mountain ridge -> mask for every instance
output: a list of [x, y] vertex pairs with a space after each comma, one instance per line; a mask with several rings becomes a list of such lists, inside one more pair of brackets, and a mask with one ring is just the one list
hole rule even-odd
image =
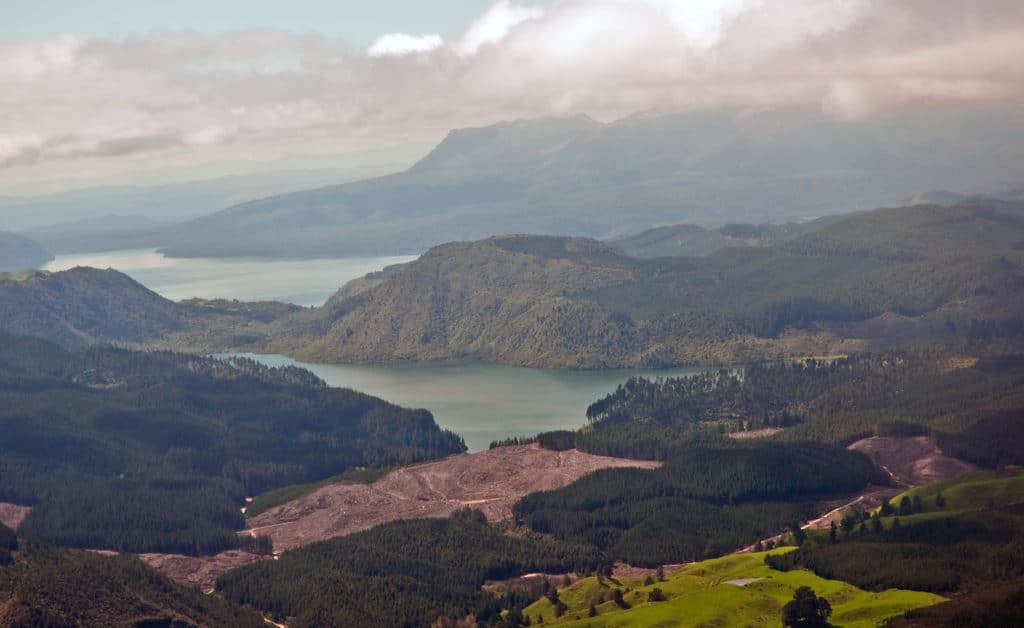
[[161, 233], [163, 250], [170, 256], [334, 256], [417, 253], [451, 240], [476, 240], [499, 232], [612, 238], [661, 225], [689, 222], [710, 228], [735, 221], [781, 222], [897, 204], [908, 189], [1000, 189], [1024, 179], [1024, 135], [1019, 113], [995, 109], [986, 116], [956, 111], [937, 111], [909, 118], [898, 114], [843, 124], [812, 110], [782, 109], [751, 114], [737, 111], [647, 114], [602, 124], [586, 118], [525, 120], [454, 131], [409, 170], [381, 177], [256, 200], [178, 225]]

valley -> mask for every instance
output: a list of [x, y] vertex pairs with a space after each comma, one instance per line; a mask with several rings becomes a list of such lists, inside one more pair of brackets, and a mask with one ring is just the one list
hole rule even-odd
[[1024, 69], [1024, 2], [872, 2], [765, 0], [461, 0], [457, 2], [24, 2], [4, 2], [0, 36], [0, 628], [751, 628], [1018, 628], [1024, 625]]

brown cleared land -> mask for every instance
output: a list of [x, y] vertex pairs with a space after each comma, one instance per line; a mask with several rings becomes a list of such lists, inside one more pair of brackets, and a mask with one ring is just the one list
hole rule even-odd
[[398, 519], [445, 517], [466, 506], [482, 510], [491, 522], [511, 518], [513, 504], [528, 493], [561, 488], [589, 473], [603, 468], [624, 467], [655, 468], [660, 463], [592, 455], [575, 450], [556, 452], [534, 445], [502, 447], [478, 453], [453, 456], [440, 461], [398, 469], [370, 485], [345, 483], [331, 485], [254, 517], [250, 522], [249, 534], [271, 536], [276, 553], [313, 542], [354, 533]]
[[974, 468], [974, 466], [943, 454], [933, 438], [924, 436], [903, 438], [889, 437], [873, 437], [861, 440], [850, 445], [849, 449], [862, 452], [891, 475], [896, 482], [910, 486], [916, 486], [944, 481]]
[[195, 586], [205, 591], [214, 589], [218, 577], [228, 571], [263, 559], [266, 557], [239, 550], [229, 550], [213, 556], [196, 557], [183, 555], [146, 553], [138, 556], [142, 561], [174, 580], [186, 585]]
[[13, 530], [17, 530], [20, 525], [33, 509], [28, 506], [22, 506], [11, 503], [0, 502], [0, 524], [1, 524]]
[[[661, 463], [592, 455], [576, 450], [557, 452], [533, 444], [497, 448], [479, 453], [456, 455], [439, 461], [398, 469], [371, 484], [338, 482], [253, 517], [243, 534], [270, 536], [273, 541], [275, 554], [308, 544], [361, 531], [399, 519], [446, 517], [465, 506], [482, 510], [492, 522], [511, 518], [513, 503], [532, 492], [561, 488], [589, 473], [601, 469], [618, 467], [657, 468]], [[214, 556], [197, 557], [169, 554], [141, 554], [142, 560], [176, 581], [208, 590], [213, 588], [218, 577], [229, 570], [266, 558], [242, 551], [226, 551]]]

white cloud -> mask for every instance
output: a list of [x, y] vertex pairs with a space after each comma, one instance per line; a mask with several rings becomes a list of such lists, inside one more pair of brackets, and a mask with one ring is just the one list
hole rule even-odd
[[481, 46], [500, 43], [509, 33], [512, 29], [527, 21], [542, 18], [545, 12], [543, 8], [536, 6], [525, 6], [517, 5], [509, 0], [498, 0], [487, 9], [483, 14], [472, 21], [455, 44], [454, 48], [460, 55], [471, 55], [476, 53]]
[[436, 35], [387, 34], [365, 51], [316, 35], [298, 35], [269, 29], [210, 36], [187, 31], [164, 31], [117, 41], [69, 35], [0, 45], [0, 185], [29, 170], [84, 171], [111, 163], [125, 171], [170, 155], [182, 163], [198, 153], [211, 160], [225, 155], [275, 159], [287, 154], [368, 147], [434, 138], [451, 127], [484, 124], [507, 118], [584, 113], [606, 118], [652, 108], [815, 106], [839, 118], [860, 118], [899, 108], [984, 104], [1024, 104], [1024, 4], [1016, 0], [902, 0], [898, 3], [876, 0], [554, 0], [544, 6], [498, 0], [448, 43]]
[[416, 53], [429, 52], [441, 47], [444, 42], [441, 36], [437, 34], [417, 35], [412, 35], [404, 33], [390, 33], [380, 37], [368, 48], [367, 53], [370, 57], [389, 56], [401, 56]]

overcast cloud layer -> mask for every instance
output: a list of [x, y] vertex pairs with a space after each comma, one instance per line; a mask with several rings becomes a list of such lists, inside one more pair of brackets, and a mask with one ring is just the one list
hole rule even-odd
[[511, 118], [586, 113], [604, 119], [650, 108], [765, 107], [799, 104], [817, 106], [839, 119], [858, 119], [894, 109], [971, 104], [1024, 104], [1024, 6], [1019, 0], [835, 0], [739, 0], [714, 2], [699, 10], [685, 0], [557, 0], [543, 7], [499, 0], [450, 42], [433, 33], [387, 33], [365, 51], [314, 34], [299, 35], [267, 29], [207, 36], [187, 31], [157, 32], [114, 42], [70, 34], [40, 40], [0, 43], [0, 182], [47, 172], [142, 168], [173, 156], [278, 158], [287, 153], [364, 148], [438, 136], [446, 129]]

